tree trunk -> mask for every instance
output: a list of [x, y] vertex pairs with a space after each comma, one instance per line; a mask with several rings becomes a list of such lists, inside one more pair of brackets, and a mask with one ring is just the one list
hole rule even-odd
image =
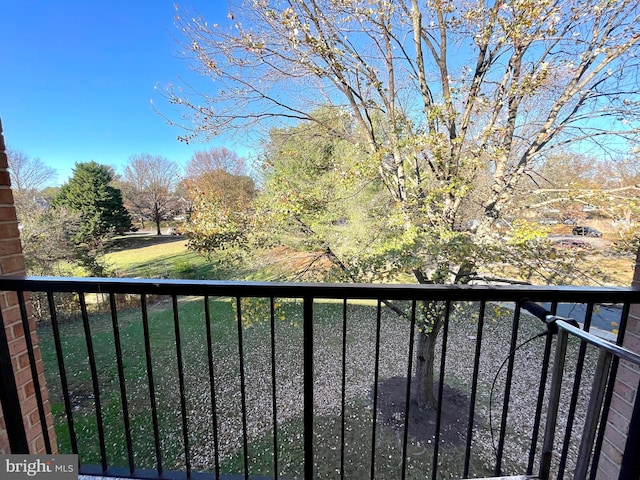
[[415, 375], [412, 381], [411, 389], [413, 402], [422, 410], [434, 409], [437, 407], [437, 403], [434, 390], [434, 370], [435, 348], [438, 332], [433, 331], [427, 334], [423, 333], [419, 333], [416, 349], [416, 360]]
[[[418, 334], [415, 357], [415, 371], [411, 386], [412, 400], [421, 410], [434, 409], [438, 407], [435, 395], [434, 377], [435, 348], [439, 333], [444, 324], [447, 310], [445, 302], [437, 301], [421, 302], [418, 326], [421, 330]], [[454, 284], [467, 284], [475, 270], [475, 266], [470, 260], [461, 264], [453, 281]], [[420, 269], [412, 271], [420, 284], [434, 284]]]
[[161, 235], [161, 218], [159, 210], [157, 203], [154, 206], [154, 219], [156, 224], [157, 230], [157, 235]]
[[[434, 372], [435, 348], [438, 335], [444, 323], [445, 310], [443, 302], [430, 301], [420, 304], [420, 316], [423, 320], [417, 324], [422, 331], [418, 331], [418, 337], [415, 356], [415, 372], [412, 380], [411, 391], [412, 402], [416, 404], [422, 410], [434, 409], [438, 407], [434, 391]], [[421, 270], [417, 269], [412, 271], [420, 284], [433, 284]]]

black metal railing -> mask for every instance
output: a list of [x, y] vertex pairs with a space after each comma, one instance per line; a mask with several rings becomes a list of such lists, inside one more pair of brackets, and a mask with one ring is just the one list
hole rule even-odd
[[[573, 478], [581, 479], [586, 478], [589, 471], [596, 472], [605, 429], [600, 428], [600, 434], [596, 440], [599, 425], [605, 425], [608, 413], [617, 370], [620, 361], [628, 362], [637, 368], [640, 364], [640, 355], [602, 339], [581, 329], [579, 323], [575, 320], [556, 316], [533, 302], [525, 301], [521, 306], [547, 324], [550, 333], [557, 333], [557, 339], [552, 380], [550, 389], [544, 441], [538, 474], [540, 478], [550, 478], [555, 437], [556, 424], [561, 407], [561, 394], [568, 343], [571, 336], [581, 341], [572, 393], [566, 414], [568, 419], [557, 476], [563, 478], [566, 465], [568, 448], [571, 443], [570, 434], [578, 399], [580, 381], [584, 364], [586, 347], [590, 345], [598, 349], [598, 359], [592, 382], [587, 411], [579, 443], [578, 455]], [[621, 466], [620, 478], [637, 478], [635, 459], [627, 457]], [[631, 424], [630, 437], [635, 438], [640, 432], [638, 425]], [[621, 316], [627, 319], [629, 311], [625, 309]], [[607, 406], [603, 408], [606, 400]]]
[[[80, 454], [80, 473], [137, 478], [404, 478], [477, 477], [507, 474], [537, 474], [544, 478], [595, 478], [619, 361], [637, 363], [639, 357], [621, 348], [630, 307], [640, 302], [639, 293], [631, 289], [394, 285], [355, 285], [0, 277], [0, 290], [17, 293], [24, 319], [29, 299], [39, 316], [38, 332], [60, 452]], [[436, 410], [422, 411], [411, 401], [417, 339], [424, 333], [420, 304], [443, 301], [444, 322], [434, 358]], [[1, 399], [5, 418], [20, 410], [9, 385]], [[578, 313], [579, 329], [526, 301], [533, 301], [563, 315]], [[6, 422], [10, 438], [20, 450], [21, 426]], [[11, 362], [2, 357], [3, 379], [11, 377]], [[635, 444], [640, 433], [632, 427], [627, 445]], [[611, 343], [591, 334], [597, 321], [599, 335], [608, 337]], [[30, 361], [37, 357], [33, 346], [28, 344]], [[39, 415], [44, 418], [43, 398], [39, 397]], [[523, 313], [523, 306], [547, 322]], [[42, 433], [50, 446], [46, 428]]]

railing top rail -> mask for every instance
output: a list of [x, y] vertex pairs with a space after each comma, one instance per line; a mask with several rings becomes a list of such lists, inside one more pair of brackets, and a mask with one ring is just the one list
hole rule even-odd
[[523, 285], [509, 286], [481, 285], [367, 284], [352, 284], [228, 281], [160, 279], [146, 279], [51, 277], [8, 276], [0, 278], [0, 290], [106, 293], [124, 293], [170, 295], [194, 295], [260, 297], [300, 297], [367, 299], [409, 300], [414, 299], [421, 300], [464, 301], [468, 300], [503, 301], [512, 301], [526, 297], [537, 302], [572, 302], [581, 301], [599, 303], [640, 303], [640, 289], [620, 287], [578, 287], [568, 286], [556, 287]]
[[580, 328], [570, 324], [560, 317], [556, 317], [555, 323], [559, 329], [562, 329], [586, 342], [599, 348], [605, 350], [618, 357], [640, 366], [640, 355], [637, 354], [623, 347], [617, 345], [585, 331]]

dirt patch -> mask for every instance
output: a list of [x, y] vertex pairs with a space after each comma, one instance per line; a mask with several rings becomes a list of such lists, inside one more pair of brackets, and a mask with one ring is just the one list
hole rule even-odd
[[[469, 399], [463, 394], [445, 384], [443, 390], [443, 406], [441, 416], [440, 440], [441, 444], [455, 446], [463, 444], [465, 440], [468, 421], [469, 405]], [[379, 383], [378, 388], [378, 403], [379, 421], [386, 426], [400, 432], [404, 431], [407, 384], [407, 377], [393, 377]], [[433, 443], [436, 433], [437, 411], [433, 410], [422, 411], [415, 404], [411, 403], [409, 411], [409, 436], [419, 442], [428, 444]]]

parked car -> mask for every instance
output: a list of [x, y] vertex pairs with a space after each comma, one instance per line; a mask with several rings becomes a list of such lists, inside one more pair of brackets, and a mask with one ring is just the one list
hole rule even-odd
[[587, 226], [575, 226], [572, 230], [573, 235], [585, 236], [592, 237], [602, 237], [602, 233], [598, 230], [594, 228]]
[[587, 242], [583, 240], [577, 239], [560, 239], [553, 242], [553, 246], [571, 249], [589, 249], [593, 247]]

